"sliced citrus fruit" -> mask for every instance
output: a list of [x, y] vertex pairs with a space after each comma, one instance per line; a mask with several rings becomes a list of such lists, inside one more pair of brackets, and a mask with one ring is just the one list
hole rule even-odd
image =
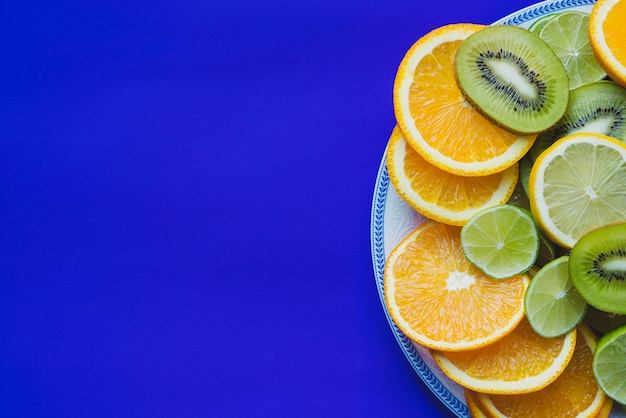
[[590, 14], [579, 11], [572, 10], [562, 12], [546, 23], [539, 33], [540, 38], [548, 44], [563, 63], [569, 78], [569, 88], [574, 89], [584, 84], [590, 83], [604, 78], [606, 74], [596, 59], [590, 44], [588, 26]]
[[475, 215], [462, 227], [461, 236], [461, 244], [468, 259], [490, 277], [497, 279], [504, 279], [524, 273], [530, 269], [536, 261], [540, 245], [539, 232], [529, 211], [513, 205], [504, 204], [490, 207], [480, 211]]
[[481, 408], [476, 398], [476, 394], [472, 391], [464, 387], [464, 395], [465, 399], [471, 418], [489, 418]]
[[532, 328], [539, 334], [545, 337], [550, 338], [565, 334], [577, 326], [586, 314], [587, 303], [574, 287], [569, 274], [569, 256], [562, 256], [542, 267], [534, 276], [525, 295], [525, 306], [527, 318]]
[[410, 48], [401, 62], [394, 82], [393, 93], [394, 109], [397, 121], [408, 143], [426, 160], [445, 171], [466, 176], [481, 176], [498, 172], [516, 163], [534, 143], [537, 135], [521, 136], [506, 131], [485, 118], [465, 100], [456, 83], [454, 69], [454, 57], [462, 41], [485, 26], [470, 24], [452, 24], [440, 27], [423, 36]]
[[479, 349], [455, 352], [432, 351], [433, 358], [448, 377], [462, 386], [482, 393], [503, 394], [521, 394], [539, 390], [554, 381], [563, 371], [573, 355], [576, 342], [576, 329], [558, 338], [546, 338], [539, 335], [531, 328], [527, 320], [523, 319], [513, 331], [500, 340]]
[[626, 25], [624, 25], [624, 18], [626, 15], [626, 0], [598, 0], [591, 10], [589, 25], [589, 33], [590, 43], [597, 60], [611, 78], [626, 87]]
[[513, 193], [518, 177], [518, 168], [517, 164], [501, 172], [479, 177], [466, 177], [446, 172], [431, 164], [423, 158], [407, 143], [397, 126], [393, 131], [388, 145], [386, 162], [391, 182], [398, 193], [413, 209], [427, 217], [440, 222], [453, 225], [462, 225], [471, 217], [479, 211], [488, 207], [506, 202]]
[[612, 399], [608, 398], [607, 398], [604, 404], [600, 410], [594, 417], [595, 418], [608, 418], [611, 414], [612, 408], [614, 403]]
[[507, 395], [475, 393], [475, 399], [480, 408], [489, 416], [496, 417], [522, 417], [526, 418], [561, 417], [595, 417], [610, 412], [612, 403], [600, 388], [594, 378], [592, 368], [592, 360], [597, 340], [592, 331], [586, 325], [582, 324], [577, 329], [577, 335], [575, 349], [572, 357], [560, 376], [552, 383], [540, 390], [524, 394]]
[[626, 404], [626, 326], [621, 326], [616, 329], [602, 336], [597, 346], [593, 360], [593, 372], [600, 386], [607, 395], [621, 404]]
[[548, 14], [543, 16], [536, 20], [532, 23], [531, 24], [528, 29], [532, 32], [538, 35], [539, 35], [544, 26], [553, 19], [557, 17], [560, 13], [551, 13], [553, 14]]
[[502, 281], [492, 280], [466, 260], [460, 242], [460, 228], [432, 221], [428, 221], [417, 228], [392, 250], [386, 262], [384, 273], [384, 290], [386, 305], [393, 320], [406, 336], [419, 344], [433, 349], [455, 351], [477, 348], [497, 341], [513, 330], [524, 317], [523, 298], [529, 279], [524, 275]]
[[570, 248], [587, 232], [609, 224], [626, 221], [626, 144], [605, 135], [590, 133], [578, 133], [561, 138], [539, 155], [531, 170], [529, 181], [529, 197], [532, 214], [536, 222], [550, 239], [564, 248]]

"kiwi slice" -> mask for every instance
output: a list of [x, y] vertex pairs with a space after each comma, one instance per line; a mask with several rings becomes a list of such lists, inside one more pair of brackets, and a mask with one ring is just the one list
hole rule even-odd
[[620, 223], [599, 228], [586, 234], [575, 244], [570, 253], [569, 269], [572, 282], [579, 293], [590, 305], [602, 311], [618, 314], [626, 314], [626, 223]]
[[602, 134], [613, 137], [626, 143], [626, 89], [613, 81], [602, 80], [587, 84], [572, 90], [566, 110], [562, 118], [552, 127], [539, 135], [530, 152], [530, 156], [534, 160], [555, 141], [565, 136], [580, 132], [590, 132]]
[[486, 117], [507, 130], [522, 135], [529, 135], [547, 130], [561, 118], [565, 111], [569, 97], [569, 80], [565, 69], [561, 61], [545, 41], [535, 34], [524, 28], [506, 25], [495, 25], [486, 27], [472, 34], [462, 42], [455, 58], [455, 73], [458, 85], [468, 102]]

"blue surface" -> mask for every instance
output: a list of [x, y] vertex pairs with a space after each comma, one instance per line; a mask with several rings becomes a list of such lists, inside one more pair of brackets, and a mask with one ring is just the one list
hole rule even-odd
[[0, 78], [0, 415], [10, 417], [77, 417], [442, 416], [453, 416], [417, 377], [394, 338], [380, 305], [371, 261], [369, 228], [373, 189], [379, 163], [394, 123], [390, 92], [396, 67], [409, 46], [427, 31], [449, 22], [491, 23], [533, 1], [420, 1], [222, 1], [150, 1], [24, 1], [3, 7]]

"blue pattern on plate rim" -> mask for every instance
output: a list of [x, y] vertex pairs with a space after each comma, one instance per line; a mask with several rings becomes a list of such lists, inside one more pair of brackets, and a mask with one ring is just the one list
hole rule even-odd
[[[384, 231], [385, 205], [390, 184], [387, 169], [384, 163], [386, 151], [382, 159], [377, 176], [372, 205], [370, 233], [372, 258], [377, 288], [383, 309], [394, 335], [403, 352], [418, 375], [435, 396], [443, 403], [457, 416], [463, 418], [470, 418], [469, 411], [464, 401], [453, 395], [449, 390], [428, 367], [412, 343], [395, 324], [391, 318], [385, 304], [383, 283], [385, 260]], [[547, 0], [520, 10], [493, 23], [523, 26], [528, 26], [533, 20], [548, 14], [566, 9], [577, 8], [594, 5], [596, 0]]]

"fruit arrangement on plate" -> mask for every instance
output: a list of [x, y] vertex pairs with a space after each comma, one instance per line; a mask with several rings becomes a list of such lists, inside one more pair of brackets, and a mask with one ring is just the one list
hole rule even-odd
[[460, 386], [471, 417], [608, 417], [626, 401], [626, 119], [626, 0], [599, 0], [588, 12], [567, 10], [546, 14], [526, 28], [506, 24], [484, 25], [464, 23], [447, 24], [424, 35], [412, 45], [400, 63], [393, 88], [393, 103], [397, 124], [390, 137], [384, 163], [394, 190], [423, 220], [390, 251], [384, 262], [384, 302], [392, 322], [414, 343], [426, 348], [442, 374]]

